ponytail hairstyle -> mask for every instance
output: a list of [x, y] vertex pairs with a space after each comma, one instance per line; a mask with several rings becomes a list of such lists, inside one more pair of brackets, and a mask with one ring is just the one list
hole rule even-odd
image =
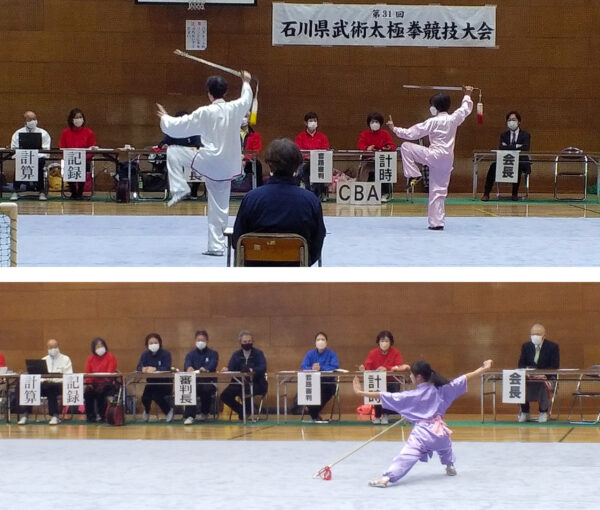
[[432, 384], [436, 387], [442, 386], [448, 383], [449, 381], [439, 374], [434, 371], [431, 367], [430, 364], [425, 361], [415, 361], [411, 366], [411, 371], [414, 376], [421, 375], [424, 381], [428, 382]]

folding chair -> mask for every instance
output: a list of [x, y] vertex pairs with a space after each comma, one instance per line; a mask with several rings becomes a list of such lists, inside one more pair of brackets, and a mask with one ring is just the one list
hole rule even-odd
[[[588, 157], [584, 155], [582, 150], [575, 147], [567, 147], [555, 158], [554, 173], [554, 198], [557, 200], [568, 200], [585, 201], [587, 197]], [[567, 197], [565, 198], [559, 197], [558, 184], [559, 178], [567, 178], [571, 180], [575, 178], [581, 179], [583, 184], [582, 196], [578, 198], [574, 197]]]
[[[339, 377], [336, 377], [335, 384], [335, 392], [331, 399], [331, 405], [330, 412], [329, 421], [336, 421], [341, 421], [341, 408], [339, 392]], [[304, 417], [307, 409], [306, 406], [303, 406], [300, 421], [304, 421]], [[333, 416], [337, 414], [337, 419], [335, 420]]]
[[283, 233], [249, 233], [241, 236], [238, 240], [236, 251], [236, 266], [259, 265], [264, 266], [285, 264], [294, 265], [305, 267], [309, 266], [308, 259], [308, 248], [306, 240], [301, 236], [297, 234]]
[[[573, 399], [569, 413], [568, 422], [576, 424], [596, 424], [600, 422], [600, 407], [595, 419], [596, 420], [584, 420], [583, 411], [583, 399], [600, 399], [600, 373], [596, 372], [597, 373], [585, 373], [581, 375], [576, 387], [576, 391], [572, 393]], [[580, 417], [579, 421], [571, 421], [572, 412], [576, 401], [578, 400]], [[590, 367], [591, 370], [600, 370], [600, 365], [595, 365]]]

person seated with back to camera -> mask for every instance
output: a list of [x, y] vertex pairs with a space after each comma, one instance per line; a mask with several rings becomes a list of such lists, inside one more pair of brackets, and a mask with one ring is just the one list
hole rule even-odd
[[[26, 111], [24, 114], [24, 126], [13, 133], [11, 140], [11, 149], [15, 150], [20, 148], [19, 143], [19, 133], [39, 133], [41, 136], [41, 150], [50, 150], [51, 146], [51, 138], [48, 132], [38, 126], [38, 119], [36, 113], [32, 111]], [[43, 201], [47, 200], [44, 185], [44, 162], [47, 155], [38, 154], [38, 176], [37, 183], [20, 182], [13, 180], [13, 192], [10, 198], [11, 202], [19, 199], [18, 193], [22, 185], [30, 185], [37, 184], [37, 190], [39, 193], [39, 200]]]
[[[186, 138], [175, 138], [168, 135], [165, 135], [163, 139], [158, 144], [158, 148], [165, 152], [165, 159], [166, 157], [166, 152], [169, 146], [173, 146], [190, 147], [196, 149], [202, 147], [201, 138], [199, 135], [184, 137]], [[191, 198], [197, 198], [197, 195], [200, 182], [194, 182], [189, 185], [191, 190], [190, 195]], [[180, 110], [173, 116], [177, 117], [181, 117], [190, 113], [184, 110]]]
[[[506, 121], [508, 130], [501, 134], [498, 147], [499, 150], [509, 150], [530, 151], [530, 133], [520, 129], [521, 119], [521, 115], [516, 111], [509, 111], [506, 116]], [[531, 172], [531, 164], [528, 156], [521, 156], [519, 159], [517, 182], [512, 184], [512, 201], [518, 201], [518, 191], [520, 184], [522, 175], [529, 175]], [[484, 192], [481, 198], [482, 201], [488, 201], [496, 176], [496, 161], [490, 165], [486, 178]]]
[[[374, 112], [368, 114], [366, 121], [368, 128], [360, 133], [357, 145], [357, 148], [362, 151], [372, 152], [379, 151], [395, 151], [396, 147], [390, 134], [388, 131], [381, 129], [384, 124], [384, 119], [382, 113]], [[365, 157], [361, 162], [358, 173], [357, 181], [370, 182], [375, 181], [375, 163], [373, 157]], [[382, 201], [386, 202], [390, 200], [393, 189], [391, 183], [382, 183], [381, 190]]]
[[[326, 150], [330, 149], [330, 144], [327, 136], [318, 129], [318, 117], [316, 112], [307, 112], [304, 117], [305, 129], [296, 136], [295, 141], [296, 145], [303, 151], [318, 150]], [[298, 184], [302, 183], [307, 190], [311, 190], [322, 202], [327, 200], [327, 183], [315, 183], [311, 185], [310, 180], [310, 154], [307, 153], [303, 155], [304, 161], [298, 170], [296, 180]]]
[[[265, 161], [269, 165], [272, 175], [265, 185], [246, 194], [242, 201], [235, 221], [232, 239], [235, 248], [241, 235], [248, 233], [291, 233], [301, 235], [307, 241], [309, 254], [309, 265], [314, 264], [320, 257], [324, 239], [326, 234], [321, 205], [317, 197], [310, 191], [297, 187], [294, 177], [294, 173], [304, 160], [298, 146], [288, 139], [275, 139], [269, 146], [265, 154]], [[257, 263], [254, 265], [285, 265], [271, 262], [267, 263]]]

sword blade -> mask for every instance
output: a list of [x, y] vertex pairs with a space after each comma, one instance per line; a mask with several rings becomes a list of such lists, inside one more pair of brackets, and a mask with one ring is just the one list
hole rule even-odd
[[415, 89], [425, 89], [434, 90], [455, 91], [462, 91], [464, 87], [454, 86], [441, 86], [409, 85], [403, 85], [404, 88]]

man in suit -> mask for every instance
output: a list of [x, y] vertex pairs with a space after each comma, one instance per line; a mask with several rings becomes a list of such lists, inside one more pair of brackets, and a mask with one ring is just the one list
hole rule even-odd
[[[522, 345], [520, 357], [518, 363], [518, 368], [550, 369], [555, 370], [559, 368], [560, 360], [559, 345], [545, 338], [546, 331], [543, 325], [537, 323], [532, 326], [530, 340]], [[548, 382], [546, 376], [540, 376], [528, 377], [528, 381], [526, 384], [526, 402], [521, 405], [521, 410], [518, 417], [518, 422], [525, 422], [529, 420], [529, 401], [538, 401], [539, 405], [539, 415], [538, 422], [543, 423], [548, 421], [548, 411], [550, 403], [549, 392], [552, 388]]]
[[[511, 111], [506, 115], [506, 119], [508, 130], [501, 134], [498, 150], [517, 150], [526, 152], [530, 151], [530, 133], [520, 129], [521, 117], [517, 111]], [[523, 156], [519, 158], [519, 168], [517, 182], [513, 183], [512, 192], [512, 201], [518, 201], [518, 190], [520, 183], [522, 174], [531, 174], [531, 164], [528, 156]], [[486, 177], [484, 192], [481, 201], [488, 201], [490, 192], [495, 181], [496, 171], [496, 162], [491, 164]]]

